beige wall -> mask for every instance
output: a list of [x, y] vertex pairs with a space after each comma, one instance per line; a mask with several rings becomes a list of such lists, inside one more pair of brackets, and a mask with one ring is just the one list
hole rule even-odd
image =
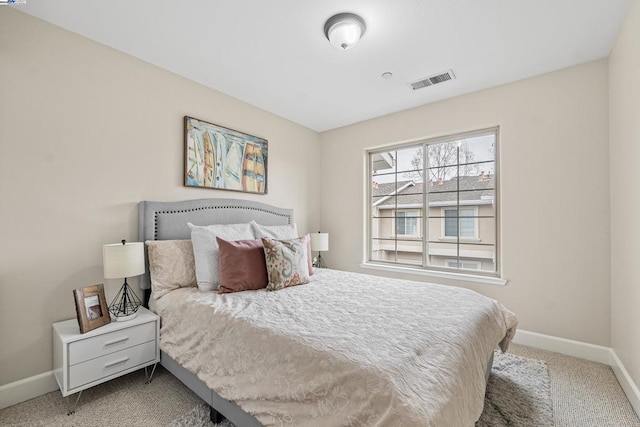
[[[103, 282], [101, 252], [102, 244], [137, 238], [137, 202], [141, 200], [175, 200], [214, 197], [247, 198], [294, 209], [300, 231], [318, 230], [319, 202], [317, 192], [319, 137], [317, 133], [143, 62], [3, 6], [0, 12], [0, 339], [0, 385], [48, 371], [52, 368], [51, 322], [74, 317], [73, 288]], [[189, 115], [269, 139], [269, 195], [261, 196], [231, 192], [186, 188], [182, 187], [183, 137], [183, 115]], [[112, 280], [105, 284], [109, 301], [118, 289], [120, 281]]]
[[612, 346], [636, 384], [640, 385], [640, 191], [640, 74], [640, 1], [632, 1], [623, 27], [619, 35], [610, 59], [610, 82], [611, 202], [611, 240]]
[[[322, 177], [321, 229], [330, 233], [332, 245], [326, 255], [327, 264], [335, 268], [372, 273], [359, 267], [363, 259], [365, 216], [365, 149], [398, 142], [500, 126], [502, 249], [503, 276], [509, 280], [507, 286], [446, 282], [468, 287], [500, 300], [518, 315], [522, 329], [606, 346], [610, 345], [609, 166], [608, 123], [608, 61], [602, 60], [367, 121], [321, 134]], [[428, 280], [420, 276], [399, 275], [417, 280]]]
[[[105, 281], [109, 300], [117, 290], [120, 282], [102, 280], [101, 245], [124, 239], [136, 240], [136, 203], [140, 200], [173, 200], [212, 197], [248, 198], [295, 209], [300, 231], [320, 229], [331, 232], [331, 250], [324, 255], [331, 266], [359, 272], [363, 257], [365, 200], [364, 149], [391, 143], [501, 125], [502, 270], [509, 283], [505, 287], [454, 282], [501, 300], [519, 315], [522, 329], [603, 345], [612, 345], [635, 380], [640, 383], [639, 316], [633, 301], [640, 300], [637, 213], [640, 202], [637, 192], [640, 131], [636, 120], [640, 90], [634, 71], [639, 68], [640, 6], [634, 2], [609, 64], [603, 60], [379, 118], [318, 135], [312, 131], [113, 50], [4, 7], [0, 12], [0, 247], [0, 385], [51, 370], [51, 322], [73, 317], [72, 288]], [[183, 188], [182, 183], [182, 115], [190, 115], [269, 139], [269, 196], [252, 196], [239, 193]], [[319, 175], [321, 179], [321, 198], [317, 197]], [[611, 131], [607, 123], [610, 101]], [[611, 139], [611, 167], [609, 163], [609, 135]], [[612, 231], [609, 239], [609, 205]], [[420, 276], [401, 276], [424, 281]]]

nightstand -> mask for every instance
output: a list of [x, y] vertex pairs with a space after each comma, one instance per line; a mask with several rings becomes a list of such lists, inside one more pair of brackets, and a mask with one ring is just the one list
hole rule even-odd
[[64, 398], [80, 392], [74, 405], [69, 407], [69, 414], [72, 414], [80, 398], [81, 392], [86, 389], [139, 369], [154, 365], [153, 370], [146, 380], [151, 381], [155, 365], [160, 360], [159, 345], [159, 317], [143, 307], [139, 307], [137, 318], [128, 321], [111, 323], [80, 335], [77, 319], [72, 319], [53, 324], [54, 375]]

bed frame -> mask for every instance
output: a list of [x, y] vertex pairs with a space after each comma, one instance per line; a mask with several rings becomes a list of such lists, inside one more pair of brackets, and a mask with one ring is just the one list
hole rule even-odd
[[[274, 207], [260, 202], [236, 199], [202, 199], [196, 200], [169, 202], [159, 202], [143, 201], [139, 203], [139, 241], [156, 240], [190, 239], [190, 231], [187, 222], [197, 225], [247, 223], [253, 220], [263, 225], [284, 225], [293, 224], [293, 210]], [[261, 427], [261, 423], [234, 403], [221, 397], [196, 376], [181, 366], [165, 353], [161, 351], [161, 365], [175, 376], [207, 403], [211, 408], [211, 419], [215, 422], [221, 422], [220, 414], [239, 427]], [[139, 287], [145, 291], [144, 305], [148, 307], [151, 284], [148, 265], [148, 258], [145, 246], [146, 273], [139, 279]]]
[[[200, 225], [246, 223], [253, 220], [263, 225], [284, 225], [293, 224], [293, 210], [280, 208], [254, 201], [235, 199], [201, 199], [197, 200], [170, 202], [159, 202], [143, 201], [139, 203], [139, 241], [156, 240], [190, 239], [190, 230], [186, 222]], [[161, 365], [170, 372], [206, 402], [211, 407], [211, 421], [220, 422], [222, 416], [240, 427], [261, 427], [262, 425], [256, 418], [245, 412], [233, 402], [221, 397], [196, 376], [181, 366], [165, 353], [161, 351]], [[139, 279], [139, 287], [145, 291], [144, 305], [148, 307], [151, 284], [149, 272], [147, 251], [145, 246], [146, 273]], [[485, 376], [487, 382], [492, 367], [493, 355], [490, 357]]]

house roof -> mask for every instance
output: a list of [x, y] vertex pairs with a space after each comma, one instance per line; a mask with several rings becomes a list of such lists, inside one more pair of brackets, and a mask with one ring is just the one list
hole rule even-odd
[[[475, 201], [482, 202], [492, 201], [495, 193], [495, 179], [493, 175], [489, 176], [483, 175], [479, 176], [466, 176], [445, 181], [432, 181], [428, 184], [429, 204], [445, 204], [456, 201], [458, 197], [457, 191], [459, 187], [459, 200], [467, 202]], [[399, 196], [398, 205], [403, 206], [422, 205], [423, 182], [417, 182], [408, 180], [398, 182], [374, 184], [372, 188], [373, 203], [380, 208], [391, 208], [395, 207], [394, 195]]]

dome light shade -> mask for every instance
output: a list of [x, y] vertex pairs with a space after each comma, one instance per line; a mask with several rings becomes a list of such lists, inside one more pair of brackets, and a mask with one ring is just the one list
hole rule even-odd
[[366, 28], [364, 21], [357, 15], [350, 13], [342, 13], [333, 16], [326, 21], [324, 28], [325, 36], [331, 43], [335, 47], [340, 50], [347, 50], [356, 45], [364, 33]]

